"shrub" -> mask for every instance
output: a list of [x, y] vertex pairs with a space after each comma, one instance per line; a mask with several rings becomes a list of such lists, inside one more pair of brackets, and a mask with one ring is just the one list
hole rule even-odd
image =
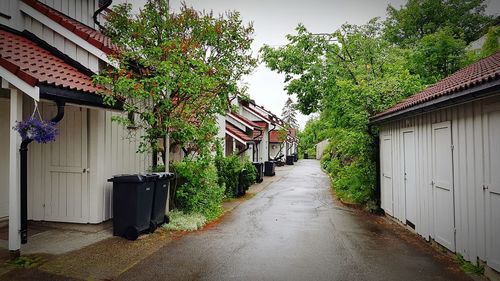
[[331, 175], [333, 187], [338, 197], [345, 201], [364, 204], [368, 202], [374, 195], [374, 183], [376, 178], [375, 164], [373, 158], [373, 151], [370, 150], [372, 139], [368, 134], [360, 132], [354, 132], [342, 129], [337, 129], [329, 144], [325, 150], [325, 153], [322, 158], [322, 167]]
[[257, 170], [251, 161], [247, 160], [243, 160], [241, 164], [243, 169], [245, 170], [240, 179], [241, 182], [239, 183], [243, 188], [244, 190], [248, 190], [249, 187], [256, 182]]
[[[225, 157], [218, 155], [215, 160], [215, 164], [217, 168], [219, 185], [225, 187], [225, 194], [227, 198], [233, 198], [238, 196], [238, 185], [241, 184], [244, 190], [248, 190], [249, 186], [256, 182], [256, 174], [257, 172], [252, 162], [248, 160], [241, 160], [241, 158], [235, 155]], [[242, 173], [243, 169], [246, 171]]]
[[215, 160], [215, 166], [217, 167], [218, 181], [219, 185], [225, 187], [225, 196], [229, 198], [236, 197], [238, 192], [238, 180], [239, 174], [242, 168], [239, 157], [235, 155], [232, 155], [227, 157], [217, 156]]
[[217, 171], [210, 157], [203, 157], [194, 160], [186, 159], [173, 165], [173, 169], [177, 176], [179, 184], [175, 194], [175, 201], [177, 208], [187, 213], [199, 213], [206, 217], [207, 220], [212, 220], [218, 217], [223, 212], [221, 204], [224, 197], [224, 188], [218, 184], [218, 180]]

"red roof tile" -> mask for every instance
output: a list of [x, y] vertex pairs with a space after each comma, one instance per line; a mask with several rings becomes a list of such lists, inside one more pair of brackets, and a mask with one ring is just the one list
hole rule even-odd
[[381, 113], [374, 115], [371, 119], [377, 119], [389, 114], [421, 104], [429, 101], [474, 87], [475, 87], [490, 81], [500, 79], [500, 52], [470, 65], [458, 71], [421, 92], [409, 97], [401, 102]]
[[254, 121], [255, 124], [256, 122], [257, 126], [258, 124], [260, 128], [263, 129], [267, 128], [267, 123], [263, 121]]
[[111, 54], [112, 52], [118, 48], [111, 42], [111, 39], [100, 32], [68, 16], [42, 3], [35, 0], [21, 0], [25, 3], [64, 27], [76, 35], [85, 40], [89, 43], [102, 51], [107, 54]]
[[229, 132], [242, 140], [247, 141], [253, 141], [253, 139], [244, 132], [238, 128], [232, 125], [231, 123], [227, 122], [226, 123], [226, 131]]
[[279, 135], [279, 131], [274, 130], [269, 132], [269, 141], [272, 143], [280, 143], [284, 141], [280, 141]]
[[19, 35], [0, 29], [0, 65], [30, 85], [33, 86], [41, 84], [91, 93], [97, 93], [97, 89], [93, 84], [91, 78], [79, 71], [37, 44]]

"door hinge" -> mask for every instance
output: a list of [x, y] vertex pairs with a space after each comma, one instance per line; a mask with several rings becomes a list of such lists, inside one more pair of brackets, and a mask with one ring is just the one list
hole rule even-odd
[[488, 186], [484, 184], [482, 186], [483, 191], [484, 190], [488, 190]]
[[454, 145], [452, 143], [451, 148], [451, 150], [454, 150]]
[[431, 184], [433, 187], [435, 183], [433, 182], [435, 181], [431, 181]]
[[456, 235], [456, 228], [453, 229], [453, 230]]

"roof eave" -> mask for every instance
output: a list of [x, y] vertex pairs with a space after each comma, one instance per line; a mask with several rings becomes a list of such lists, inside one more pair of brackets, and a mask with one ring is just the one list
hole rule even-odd
[[422, 114], [447, 107], [470, 102], [474, 100], [486, 98], [500, 93], [500, 79], [490, 81], [477, 86], [473, 87], [448, 95], [443, 96], [414, 106], [397, 111], [384, 115], [376, 117], [370, 119], [369, 124], [374, 125], [379, 125], [379, 124], [397, 120], [408, 117]]
[[117, 101], [115, 105], [111, 106], [104, 104], [102, 97], [98, 94], [83, 92], [76, 90], [66, 89], [45, 85], [38, 85], [40, 92], [40, 98], [51, 100], [58, 100], [73, 104], [89, 106], [107, 109], [119, 110], [123, 110], [123, 105], [121, 102]]

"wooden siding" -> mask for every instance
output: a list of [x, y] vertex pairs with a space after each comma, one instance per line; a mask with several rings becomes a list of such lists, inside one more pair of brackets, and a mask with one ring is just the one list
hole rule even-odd
[[96, 2], [98, 1], [92, 0], [38, 0], [41, 2], [57, 10], [82, 23], [94, 28], [94, 23], [92, 18], [93, 14], [96, 9]]
[[[432, 128], [433, 124], [447, 121], [451, 122], [453, 183], [455, 238], [455, 251], [461, 254], [469, 261], [476, 262], [476, 257], [484, 261], [488, 261], [488, 248], [486, 244], [485, 237], [498, 242], [499, 232], [494, 239], [493, 233], [486, 233], [485, 192], [482, 187], [484, 183], [484, 131], [483, 120], [485, 115], [484, 108], [488, 104], [500, 103], [500, 95], [486, 100], [481, 100], [444, 109], [422, 115], [407, 118], [382, 125], [380, 133], [381, 157], [381, 204], [386, 213], [406, 224], [405, 205], [404, 174], [403, 170], [402, 141], [403, 131], [413, 130], [415, 138], [416, 176], [415, 182], [417, 189], [416, 197], [417, 217], [414, 223], [416, 232], [427, 240], [435, 239], [434, 214], [433, 175]], [[392, 181], [384, 180], [384, 169], [389, 169], [392, 174]], [[391, 163], [385, 163], [389, 158]]]
[[99, 60], [98, 58], [81, 47], [72, 42], [43, 24], [27, 15], [24, 15], [24, 28], [37, 36], [46, 42], [71, 58], [78, 62], [85, 67], [86, 67], [95, 72], [98, 72], [99, 68]]
[[[99, 109], [92, 109], [67, 105], [68, 114], [63, 118], [66, 122], [65, 127], [78, 126], [75, 122], [83, 122], [78, 120], [76, 112], [81, 111], [87, 134], [79, 143], [84, 143], [88, 159], [86, 169], [88, 173], [82, 172], [82, 177], [86, 177], [80, 190], [86, 191], [85, 196], [81, 196], [78, 204], [85, 213], [81, 216], [82, 220], [66, 220], [62, 217], [55, 219], [48, 214], [46, 210], [49, 202], [49, 191], [54, 187], [47, 179], [46, 163], [47, 159], [47, 153], [51, 146], [62, 146], [56, 150], [65, 152], [66, 162], [75, 160], [81, 156], [76, 154], [72, 147], [67, 146], [65, 142], [57, 142], [53, 144], [43, 144], [33, 143], [29, 145], [28, 160], [28, 218], [35, 220], [51, 220], [90, 223], [99, 223], [112, 217], [112, 184], [106, 180], [117, 174], [145, 172], [149, 168], [151, 160], [150, 154], [137, 154], [139, 130], [136, 135], [129, 134], [129, 130], [116, 123], [111, 121], [111, 117], [119, 113], [112, 112]], [[23, 112], [25, 117], [29, 116], [33, 111], [33, 103], [29, 101], [24, 104]], [[68, 197], [69, 193], [61, 190], [60, 196], [51, 195], [59, 198], [59, 208], [67, 205], [63, 199]], [[50, 103], [43, 102], [41, 106], [42, 116], [47, 119], [52, 117], [46, 108]], [[70, 138], [71, 135], [59, 135], [58, 138]], [[70, 111], [75, 111], [76, 116], [69, 116]], [[67, 209], [70, 215], [73, 210]], [[63, 159], [60, 154], [58, 159]], [[76, 139], [70, 142], [75, 143]], [[78, 195], [78, 192], [72, 195]]]
[[3, 155], [0, 158], [0, 221], [7, 217], [8, 217], [9, 211], [9, 152], [10, 120], [10, 104], [9, 99], [0, 98], [0, 141], [3, 145], [0, 146], [0, 155]]

